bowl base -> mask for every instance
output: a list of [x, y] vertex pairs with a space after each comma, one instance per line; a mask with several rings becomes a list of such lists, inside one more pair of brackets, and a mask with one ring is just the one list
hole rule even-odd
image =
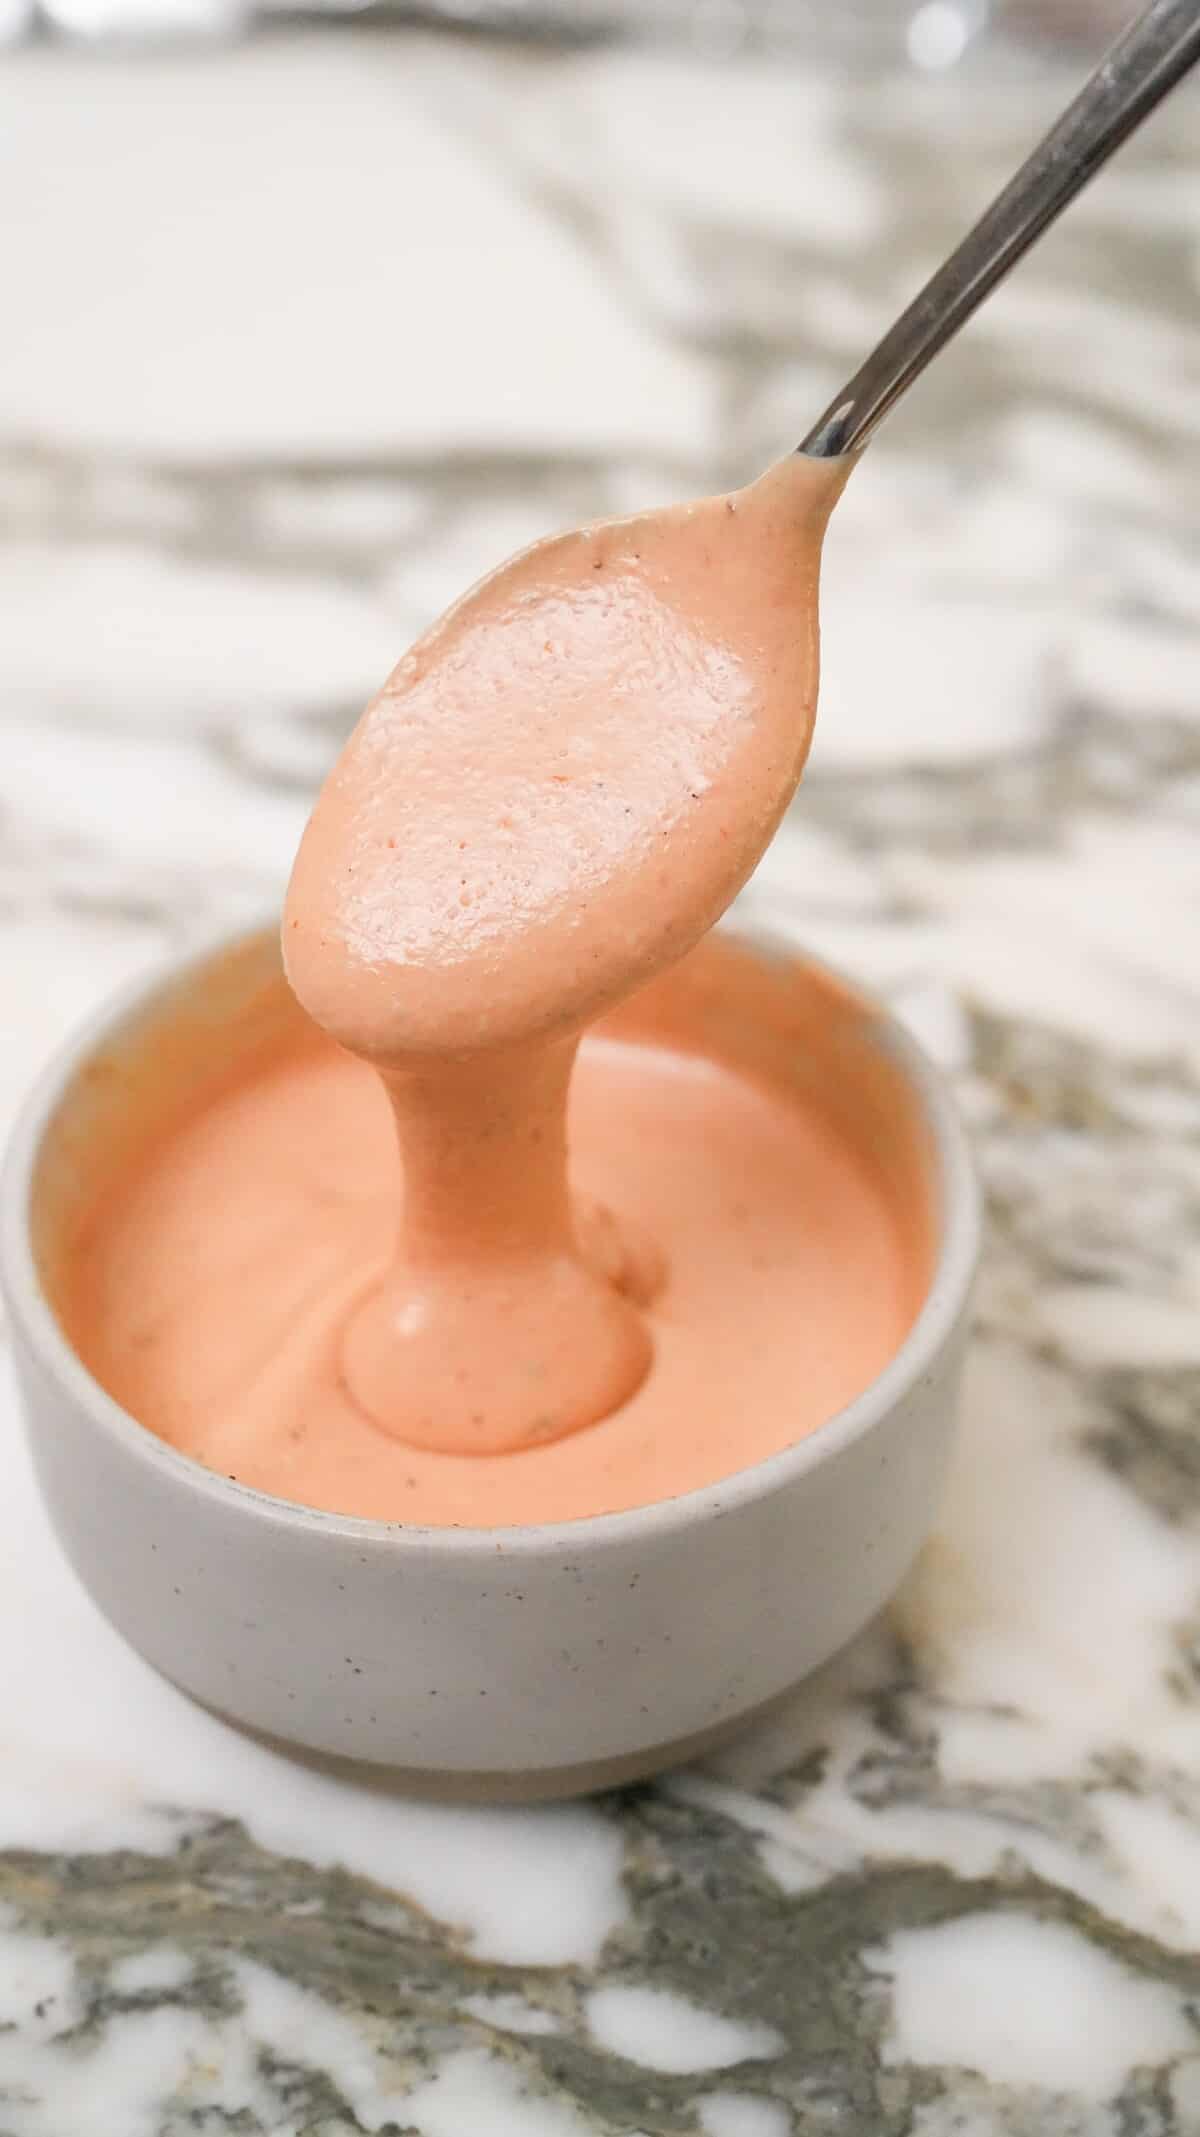
[[704, 1730], [625, 1755], [539, 1769], [513, 1770], [457, 1770], [412, 1768], [355, 1758], [341, 1758], [315, 1752], [284, 1738], [252, 1728], [207, 1702], [198, 1701], [216, 1720], [296, 1764], [363, 1789], [419, 1801], [464, 1806], [529, 1806], [585, 1797], [645, 1781], [670, 1770], [690, 1765], [768, 1721], [794, 1697], [798, 1684], [792, 1684], [768, 1700]]

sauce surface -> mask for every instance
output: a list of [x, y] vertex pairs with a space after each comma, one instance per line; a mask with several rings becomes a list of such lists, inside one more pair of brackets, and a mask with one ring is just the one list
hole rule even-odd
[[100, 1207], [73, 1255], [63, 1314], [83, 1361], [126, 1409], [174, 1446], [220, 1473], [301, 1504], [392, 1521], [480, 1527], [568, 1519], [635, 1506], [714, 1482], [816, 1429], [871, 1381], [903, 1341], [919, 1306], [927, 1265], [902, 1199], [876, 1172], [853, 1135], [771, 1081], [648, 1035], [585, 1038], [571, 1091], [572, 1176], [659, 1243], [671, 1273], [653, 1309], [654, 1367], [634, 1396], [600, 1422], [518, 1454], [456, 1455], [408, 1445], [379, 1431], [345, 1390], [340, 1351], [347, 1313], [395, 1250], [396, 1161], [387, 1099], [371, 1069], [313, 1037], [183, 1118]]

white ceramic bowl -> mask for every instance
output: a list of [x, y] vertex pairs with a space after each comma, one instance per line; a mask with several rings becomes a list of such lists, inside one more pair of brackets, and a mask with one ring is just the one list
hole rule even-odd
[[907, 1034], [833, 975], [781, 946], [752, 945], [776, 984], [825, 990], [834, 1038], [819, 1075], [878, 1088], [881, 1125], [900, 1108], [928, 1197], [934, 1264], [925, 1304], [901, 1351], [865, 1393], [809, 1437], [714, 1486], [644, 1508], [562, 1524], [476, 1531], [406, 1527], [312, 1511], [244, 1488], [176, 1453], [128, 1414], [90, 1377], [63, 1332], [53, 1306], [55, 1242], [96, 1183], [186, 1086], [297, 1013], [282, 981], [275, 935], [264, 931], [204, 955], [125, 995], [70, 1044], [40, 1080], [16, 1128], [4, 1177], [0, 1269], [11, 1315], [27, 1423], [40, 1485], [63, 1548], [99, 1607], [146, 1659], [192, 1696], [231, 1720], [314, 1752], [386, 1765], [423, 1793], [514, 1800], [574, 1793], [643, 1775], [710, 1747], [771, 1704], [848, 1640], [889, 1597], [931, 1524], [950, 1437], [979, 1231], [978, 1192], [962, 1128], [940, 1078]]

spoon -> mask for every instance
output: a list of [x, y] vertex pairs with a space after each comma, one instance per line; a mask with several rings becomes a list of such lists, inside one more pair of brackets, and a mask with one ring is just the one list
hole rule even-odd
[[959, 245], [926, 284], [805, 437], [798, 451], [813, 458], [836, 458], [862, 448], [894, 404], [1020, 258], [1200, 56], [1200, 0], [1153, 0], [1105, 56], [1078, 96]]

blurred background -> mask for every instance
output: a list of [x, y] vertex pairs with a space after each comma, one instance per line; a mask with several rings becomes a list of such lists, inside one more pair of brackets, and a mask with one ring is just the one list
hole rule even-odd
[[974, 36], [992, 21], [1052, 40], [1092, 40], [1125, 20], [1121, 0], [940, 0], [933, 6], [921, 0], [824, 0], [646, 0], [422, 0], [313, 0], [299, 6], [287, 0], [105, 0], [6, 0], [3, 16], [6, 35], [13, 41], [45, 31], [51, 35], [132, 41], [225, 36], [249, 28], [297, 22], [427, 24], [502, 33], [551, 44], [570, 41], [667, 40], [729, 51], [752, 44], [779, 51], [823, 45], [873, 54], [903, 48], [918, 65], [953, 65]]
[[[421, 7], [254, 8], [225, 0], [0, 0], [0, 291], [0, 933], [9, 1035], [0, 1069], [6, 1109], [66, 1023], [149, 958], [276, 901], [313, 790], [357, 711], [417, 629], [503, 554], [552, 528], [746, 480], [791, 444], [1049, 121], [1128, 8], [1085, 0], [449, 0]], [[912, 394], [854, 479], [830, 542], [825, 691], [811, 778], [752, 896], [892, 996], [947, 1059], [964, 1052], [968, 1017], [1029, 1016], [1084, 1041], [1121, 1031], [1152, 1054], [1196, 1038], [1180, 886], [1193, 885], [1200, 798], [1197, 705], [1200, 167], [1195, 93], [1185, 89], [1147, 128]]]

